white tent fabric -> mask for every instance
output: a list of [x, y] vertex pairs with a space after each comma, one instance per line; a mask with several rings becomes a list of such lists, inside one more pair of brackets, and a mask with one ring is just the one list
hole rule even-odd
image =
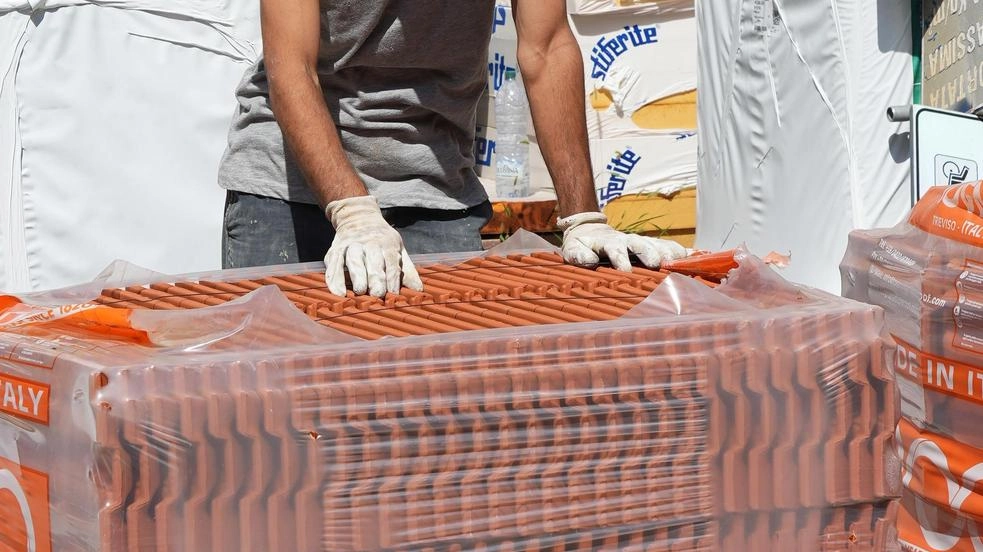
[[258, 3], [242, 0], [0, 0], [0, 14], [12, 12], [35, 13], [54, 10], [65, 7], [89, 5], [121, 9], [141, 11], [179, 20], [191, 20], [224, 28], [229, 31], [230, 35], [245, 40], [258, 37]]
[[14, 88], [15, 77], [27, 29], [30, 24], [30, 15], [26, 12], [15, 11], [0, 16], [0, 217], [0, 289], [6, 288], [9, 282], [23, 282], [27, 280], [26, 260], [23, 255], [23, 247], [14, 252], [11, 244], [23, 242], [24, 227], [23, 214], [21, 209], [20, 192], [20, 144], [18, 128], [17, 103]]
[[907, 126], [887, 122], [886, 107], [912, 102], [911, 11], [909, 0], [715, 0], [696, 3], [699, 31], [699, 177], [697, 247], [717, 250], [745, 243], [753, 251], [791, 253], [792, 261], [784, 277], [833, 292], [840, 292], [838, 265], [846, 249], [849, 230], [895, 225], [910, 207]]
[[89, 280], [114, 259], [124, 259], [168, 273], [216, 269], [220, 263], [220, 230], [224, 193], [217, 187], [216, 174], [235, 104], [234, 90], [247, 66], [259, 53], [258, 2], [169, 0], [51, 1], [0, 0], [0, 153], [0, 206], [5, 220], [0, 229], [0, 289], [10, 292], [53, 288]]

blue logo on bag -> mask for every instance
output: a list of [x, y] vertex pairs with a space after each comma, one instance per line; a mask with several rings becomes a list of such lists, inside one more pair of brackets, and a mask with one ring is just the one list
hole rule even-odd
[[592, 63], [592, 77], [596, 79], [605, 79], [612, 65], [616, 59], [631, 49], [658, 42], [658, 31], [655, 25], [640, 28], [638, 24], [624, 28], [624, 32], [609, 38], [602, 36], [592, 49], [592, 55], [590, 59]]
[[612, 200], [621, 196], [628, 182], [628, 178], [641, 160], [641, 156], [637, 154], [629, 147], [624, 152], [616, 154], [605, 168], [611, 173], [606, 187], [599, 190], [599, 202], [602, 207]]
[[475, 140], [474, 148], [474, 152], [476, 163], [483, 166], [490, 167], [492, 162], [492, 157], [494, 153], [496, 144], [495, 140], [490, 140], [485, 137], [477, 136]]
[[492, 86], [494, 91], [498, 91], [504, 82], [505, 75], [507, 70], [516, 70], [516, 66], [507, 64], [505, 56], [499, 53], [495, 53], [493, 60], [488, 66], [489, 68], [489, 74], [492, 79]]
[[495, 6], [492, 34], [493, 33], [497, 32], [498, 28], [507, 25], [507, 12], [505, 6]]

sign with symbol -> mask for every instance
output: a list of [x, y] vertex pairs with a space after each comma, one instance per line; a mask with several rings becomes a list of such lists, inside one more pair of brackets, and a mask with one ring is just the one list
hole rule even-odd
[[918, 201], [933, 186], [945, 186], [980, 181], [979, 167], [983, 162], [983, 149], [978, 145], [983, 144], [983, 121], [974, 115], [917, 105], [913, 109], [911, 122], [912, 136], [912, 204]]
[[951, 185], [978, 181], [978, 164], [973, 160], [941, 155], [936, 155], [936, 182]]

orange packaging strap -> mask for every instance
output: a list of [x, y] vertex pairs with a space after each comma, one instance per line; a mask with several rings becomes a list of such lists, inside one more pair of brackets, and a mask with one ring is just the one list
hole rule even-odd
[[928, 353], [920, 350], [896, 336], [893, 336], [898, 345], [895, 357], [898, 376], [915, 382], [925, 388], [960, 399], [975, 402], [983, 407], [983, 368]]

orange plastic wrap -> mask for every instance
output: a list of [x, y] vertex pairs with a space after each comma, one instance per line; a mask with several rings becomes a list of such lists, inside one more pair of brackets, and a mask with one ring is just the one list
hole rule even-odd
[[330, 296], [313, 266], [276, 267], [172, 278], [117, 268], [95, 286], [0, 300], [0, 546], [38, 551], [255, 551], [496, 550], [887, 550], [892, 540], [897, 468], [890, 445], [895, 427], [893, 383], [885, 362], [881, 309], [788, 284], [752, 255], [738, 254], [739, 265], [721, 285], [716, 276], [735, 266], [732, 255], [690, 260], [665, 270], [621, 272], [564, 265], [553, 251], [517, 251], [514, 243], [477, 258], [418, 259], [426, 289], [380, 299]]
[[896, 375], [902, 416], [897, 432], [898, 456], [902, 459], [903, 505], [899, 515], [899, 535], [907, 551], [983, 551], [983, 540], [978, 525], [983, 519], [983, 424], [983, 220], [980, 200], [983, 182], [942, 188], [934, 188], [914, 208], [908, 220], [894, 228], [853, 232], [841, 269], [845, 296], [882, 306], [886, 312], [886, 325], [894, 340], [891, 368]]

